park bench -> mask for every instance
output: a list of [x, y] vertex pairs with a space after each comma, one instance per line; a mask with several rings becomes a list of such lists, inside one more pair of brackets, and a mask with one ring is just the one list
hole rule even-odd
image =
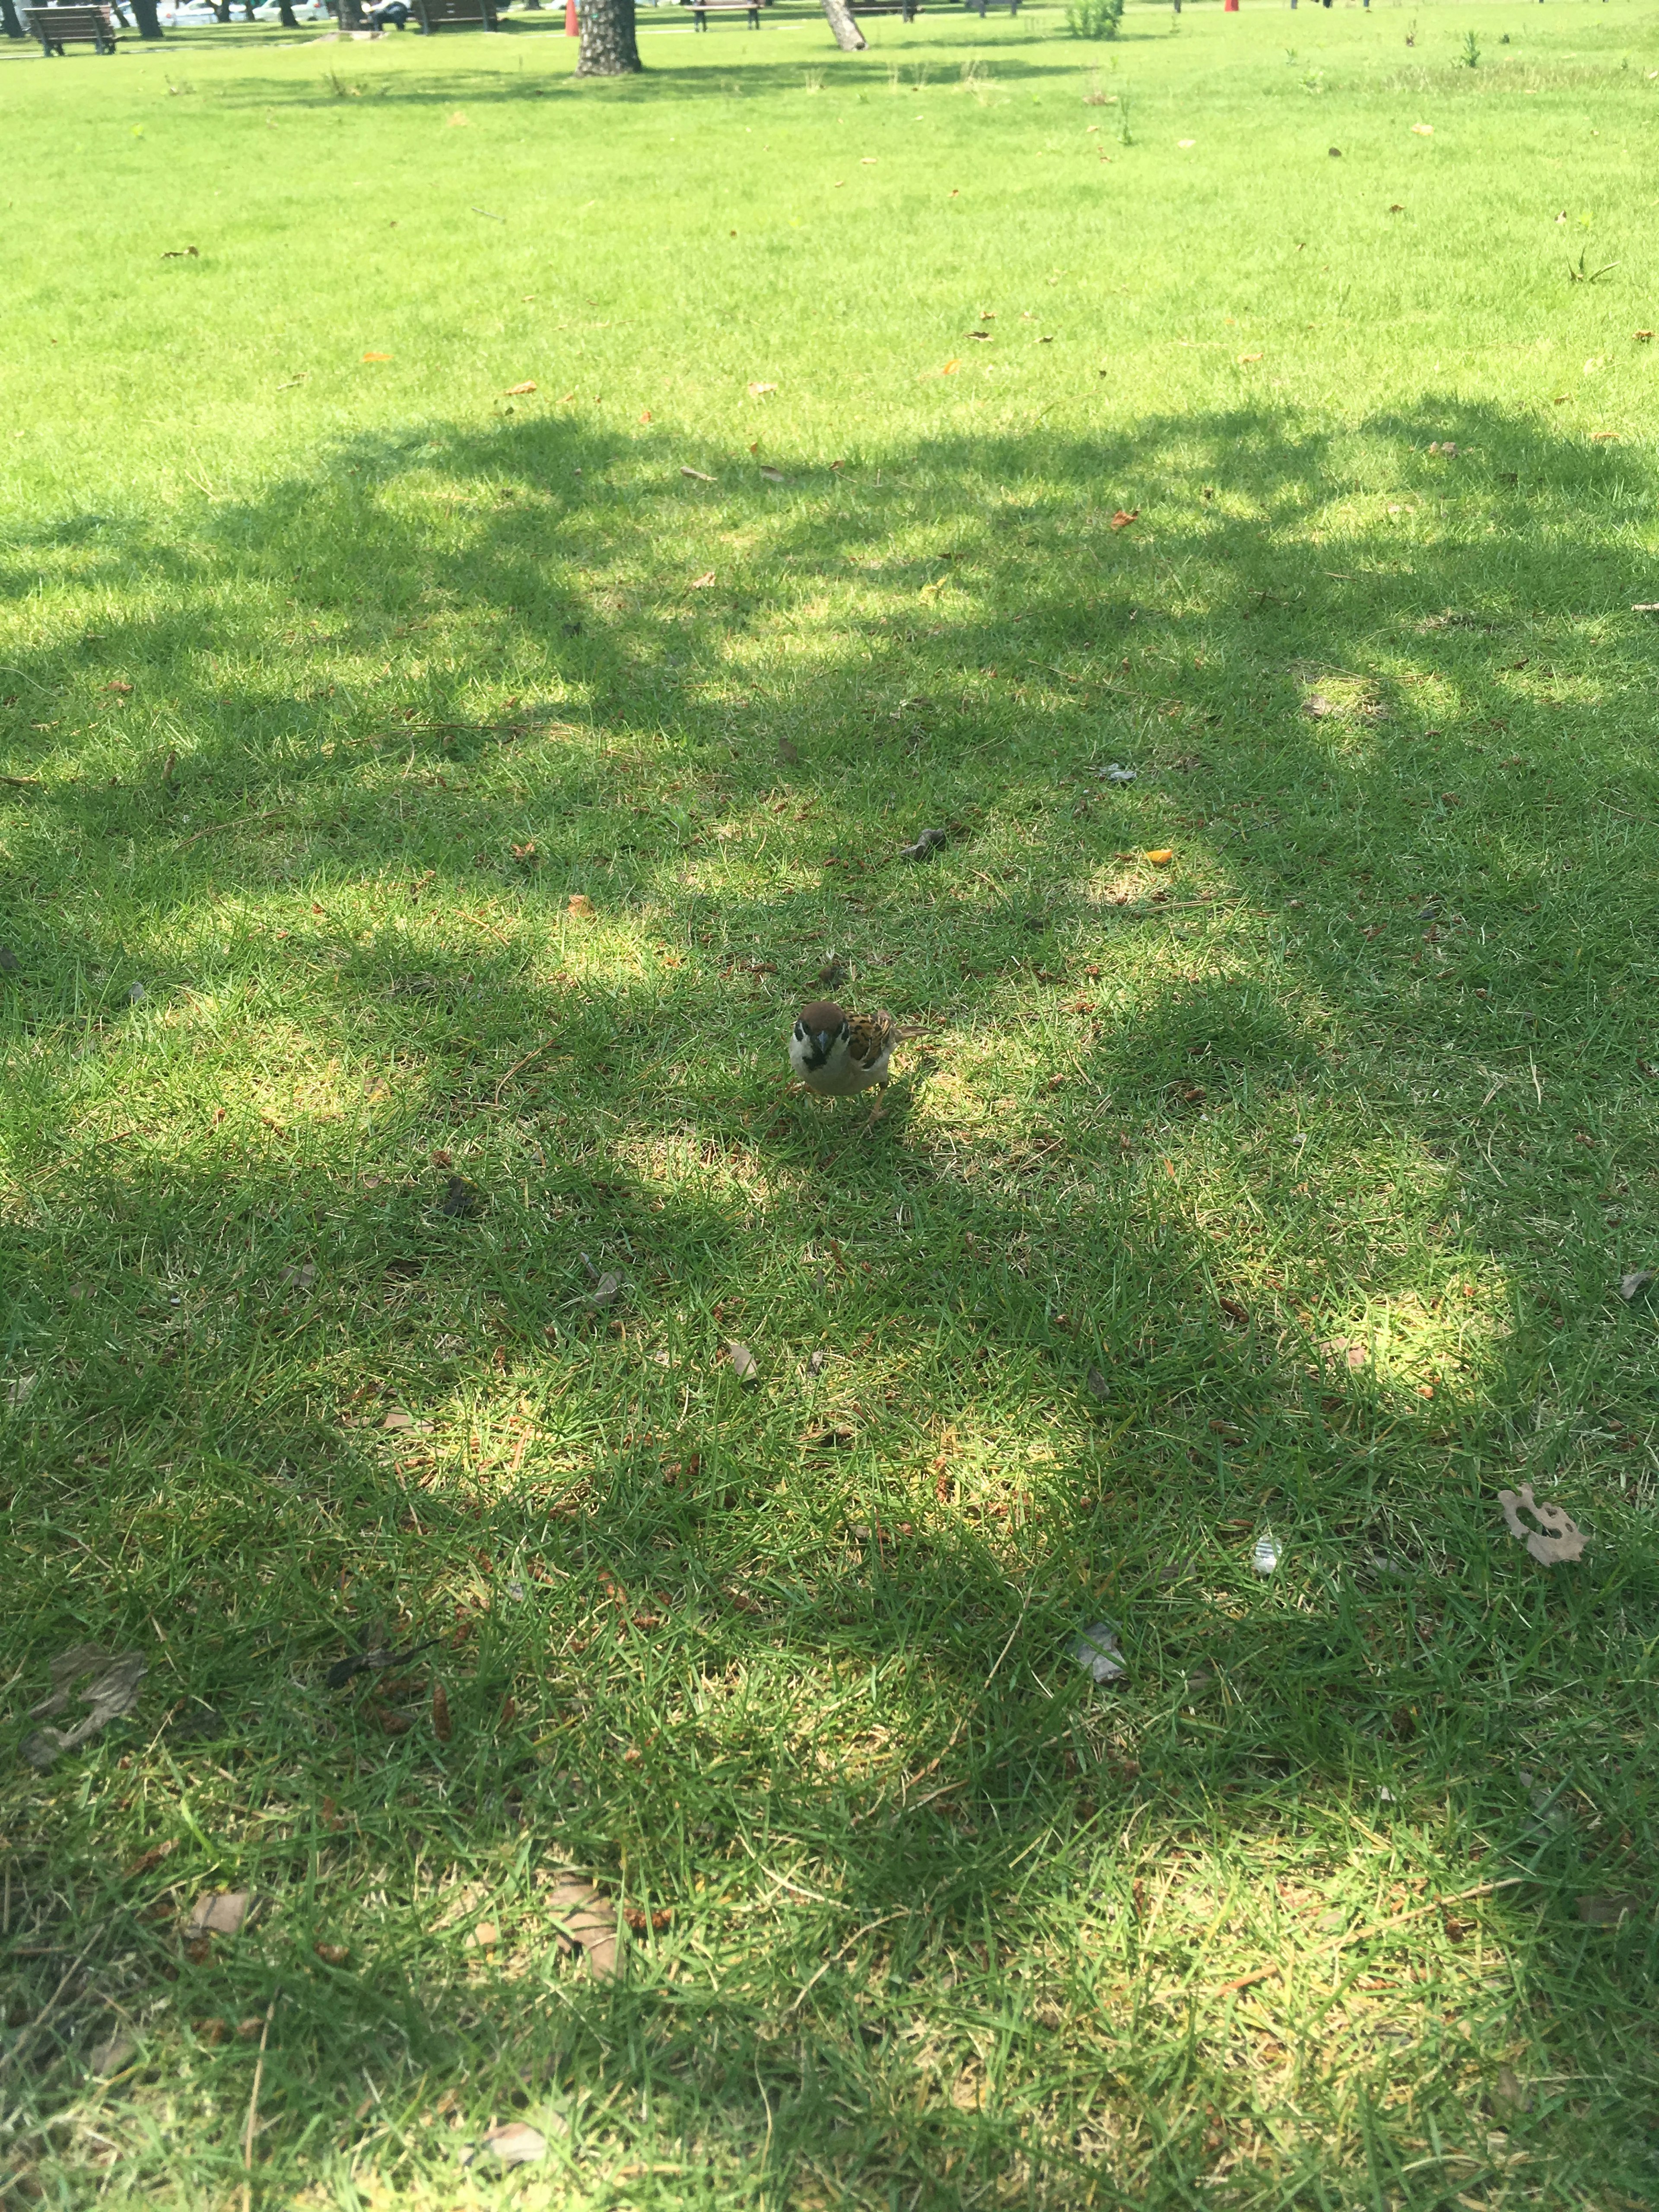
[[[990, 0], [965, 0], [965, 4], [970, 8], [975, 9], [978, 15], [981, 19], [985, 17]], [[1021, 0], [1006, 0], [1011, 18], [1017, 14]], [[1001, 0], [996, 0], [996, 4], [1001, 4]]]
[[907, 23], [911, 21], [921, 12], [921, 0], [848, 0], [850, 12], [855, 17], [869, 15], [900, 14]]
[[410, 0], [422, 32], [429, 35], [440, 30], [479, 28], [494, 33], [498, 27], [495, 0]]
[[63, 55], [65, 43], [92, 43], [99, 52], [114, 53], [117, 44], [115, 25], [111, 8], [106, 4], [76, 4], [26, 8], [21, 11], [27, 33], [40, 40], [45, 56]]
[[746, 14], [749, 27], [753, 30], [759, 29], [759, 9], [763, 0], [690, 0], [694, 16], [694, 30], [700, 32], [707, 32], [707, 16], [711, 12]]

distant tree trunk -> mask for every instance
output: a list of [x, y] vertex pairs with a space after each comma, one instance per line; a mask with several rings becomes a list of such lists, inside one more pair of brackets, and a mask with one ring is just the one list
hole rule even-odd
[[0, 0], [0, 23], [3, 23], [6, 36], [12, 39], [22, 39], [25, 34], [12, 0]]
[[158, 0], [129, 0], [142, 39], [158, 40], [165, 36], [158, 18]]
[[217, 22], [223, 24], [228, 24], [231, 19], [230, 13], [230, 0], [210, 0]]
[[283, 27], [295, 29], [301, 27], [294, 12], [290, 0], [279, 0], [279, 16]]
[[580, 14], [580, 52], [575, 74], [579, 76], [617, 76], [639, 72], [642, 68], [637, 48], [635, 0], [583, 0]]
[[823, 10], [839, 48], [844, 52], [865, 51], [867, 44], [847, 4], [847, 0], [823, 0]]

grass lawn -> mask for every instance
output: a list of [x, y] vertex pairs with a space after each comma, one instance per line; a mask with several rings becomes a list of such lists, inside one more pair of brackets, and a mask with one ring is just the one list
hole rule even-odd
[[[501, 35], [338, 46], [255, 30], [0, 59], [8, 237], [0, 374], [0, 1203], [7, 1735], [0, 1778], [0, 2203], [257, 2207], [615, 2208], [1638, 2209], [1656, 2201], [1656, 1300], [1620, 1278], [1659, 1264], [1659, 280], [1652, 198], [1659, 27], [1632, 3], [1248, 9], [1133, 8], [1115, 46], [1068, 40], [1056, 9], [875, 22], [867, 55], [838, 58], [820, 17], [645, 26], [641, 79], [580, 86], [552, 15]], [[789, 1090], [789, 1022], [826, 988], [912, 1027], [883, 1115]], [[143, 1658], [136, 1706], [41, 1771], [20, 1755], [54, 1656], [83, 1640]], [[1527, 1481], [1587, 1534], [1582, 1559], [1546, 1567], [1507, 1533], [1498, 1492]], [[569, 1869], [625, 1921], [614, 1976], [553, 1940]], [[191, 1934], [191, 1906], [216, 1890], [252, 1899], [240, 1933]], [[1099, 1686], [1073, 1645], [1106, 1620], [1127, 1672]], [[511, 2172], [480, 2141], [517, 2120], [548, 2149]], [[342, 1659], [408, 1652], [331, 1688]]]

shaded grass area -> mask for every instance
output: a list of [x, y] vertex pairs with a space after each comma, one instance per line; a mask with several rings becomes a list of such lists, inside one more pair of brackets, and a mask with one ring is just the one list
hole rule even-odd
[[[1645, 386], [1626, 371], [1623, 445], [1600, 447], [1485, 358], [1437, 373], [1364, 313], [1395, 279], [1355, 259], [1346, 328], [1260, 391], [1177, 358], [1183, 293], [1099, 409], [1082, 292], [1073, 359], [980, 404], [878, 365], [897, 342], [873, 283], [842, 341], [879, 396], [855, 424], [786, 388], [697, 420], [645, 392], [485, 416], [422, 388], [259, 398], [260, 450], [234, 450], [248, 397], [209, 363], [189, 430], [158, 419], [118, 463], [34, 401], [5, 544], [3, 896], [9, 1675], [19, 1720], [57, 1650], [87, 1636], [147, 1658], [138, 1712], [43, 1777], [15, 1765], [4, 1788], [7, 2192], [221, 2201], [239, 2187], [258, 2025], [274, 2000], [254, 2180], [268, 2202], [793, 2204], [1644, 2203], [1652, 2188], [1653, 1313], [1615, 1288], [1653, 1249], [1653, 633], [1634, 615], [1653, 521]], [[787, 1091], [787, 1022], [834, 969], [917, 1030], [881, 1120]], [[632, 329], [555, 336], [604, 388], [672, 357], [677, 240], [623, 210]], [[566, 1865], [665, 1926], [628, 1939], [614, 1984], [559, 1957], [546, 1897]], [[1542, 1571], [1503, 1534], [1496, 1490], [1529, 1480], [1591, 1533], [1577, 1566]], [[340, 314], [350, 256], [295, 234], [279, 302], [290, 324]], [[795, 359], [763, 267], [727, 300], [732, 358]], [[521, 2115], [549, 2133], [549, 2160], [503, 2183], [461, 2158], [492, 2121]], [[466, 296], [427, 305], [455, 380], [501, 392]], [[703, 58], [566, 126], [601, 134], [708, 87]], [[191, 1949], [185, 1912], [217, 1887], [255, 1895], [245, 1933]], [[951, 130], [1036, 161], [1010, 117], [953, 87]], [[1127, 1681], [1097, 1689], [1069, 1650], [1102, 1617], [1118, 1624]], [[228, 359], [267, 343], [270, 301], [216, 305]], [[160, 344], [198, 345], [199, 287], [145, 307]], [[356, 276], [387, 316], [422, 259], [389, 248]], [[343, 1654], [432, 1639], [398, 1669], [326, 1687]], [[1157, 96], [1176, 100], [1218, 52], [1183, 30]], [[1374, 397], [1324, 400], [1341, 348], [1368, 360]], [[856, 265], [899, 287], [904, 241], [889, 231]], [[371, 54], [423, 100], [434, 58]], [[1502, 251], [1468, 280], [1503, 326]], [[1056, 66], [1040, 24], [1002, 65]], [[897, 854], [927, 825], [951, 841], [922, 866]], [[1614, 1926], [1581, 1918], [1583, 1898], [1635, 1901]], [[1176, 388], [1127, 403], [1153, 358]]]

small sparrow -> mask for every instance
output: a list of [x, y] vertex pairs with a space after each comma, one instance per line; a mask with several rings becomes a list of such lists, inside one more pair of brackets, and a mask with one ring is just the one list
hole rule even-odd
[[886, 1087], [890, 1053], [903, 1035], [890, 1014], [882, 1010], [872, 1014], [848, 1014], [836, 1003], [822, 1001], [804, 1006], [795, 1024], [789, 1048], [792, 1063], [807, 1089], [822, 1097], [848, 1096], [873, 1085]]

